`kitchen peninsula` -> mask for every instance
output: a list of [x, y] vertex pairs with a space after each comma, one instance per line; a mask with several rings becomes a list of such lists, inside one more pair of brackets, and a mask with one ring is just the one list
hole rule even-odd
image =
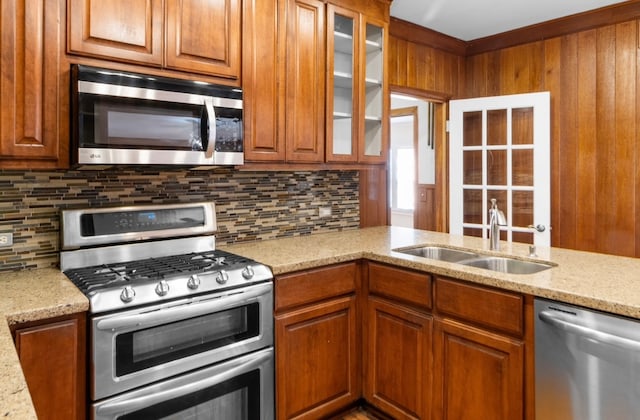
[[[279, 276], [298, 271], [312, 269], [334, 264], [365, 260], [405, 269], [458, 279], [471, 284], [557, 300], [634, 318], [640, 318], [640, 287], [634, 287], [640, 271], [640, 259], [613, 256], [554, 248], [537, 248], [537, 261], [548, 261], [558, 266], [530, 275], [512, 275], [440, 261], [411, 256], [393, 251], [398, 248], [424, 244], [437, 244], [445, 247], [468, 248], [488, 253], [489, 243], [480, 239], [395, 227], [371, 228], [239, 244], [223, 247], [231, 252], [251, 258], [271, 266], [278, 283]], [[0, 398], [1, 416], [10, 419], [36, 418], [12, 341], [9, 327], [19, 323], [41, 320], [87, 311], [87, 299], [56, 269], [23, 270], [0, 275], [3, 292], [0, 298], [0, 311], [6, 321], [0, 325], [0, 379]], [[502, 243], [500, 254], [526, 259], [529, 251], [528, 244]]]

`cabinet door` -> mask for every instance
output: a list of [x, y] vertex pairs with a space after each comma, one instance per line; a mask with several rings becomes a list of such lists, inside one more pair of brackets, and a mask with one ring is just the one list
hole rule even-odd
[[80, 317], [49, 324], [15, 330], [15, 338], [16, 348], [38, 418], [43, 420], [50, 419], [68, 420], [85, 418], [85, 354], [84, 349], [85, 345], [83, 332], [85, 327], [84, 318]]
[[2, 0], [0, 12], [1, 59], [0, 68], [2, 76], [0, 83], [0, 168], [54, 168], [68, 165], [67, 145], [60, 142], [68, 142], [68, 70], [65, 78], [63, 72], [65, 7], [64, 0]]
[[325, 4], [318, 0], [283, 0], [288, 2], [286, 17], [286, 70], [285, 79], [286, 141], [286, 160], [292, 162], [324, 162], [325, 122]]
[[243, 116], [245, 156], [246, 161], [274, 161], [285, 162], [284, 130], [279, 129], [284, 126], [284, 113], [282, 107], [284, 103], [284, 84], [280, 80], [284, 74], [284, 60], [279, 59], [285, 43], [277, 41], [284, 38], [283, 25], [278, 25], [278, 10], [279, 4], [278, 0], [244, 0], [243, 39], [243, 59], [242, 68], [244, 112]]
[[369, 296], [367, 315], [367, 329], [366, 350], [368, 354], [365, 369], [365, 398], [370, 403], [396, 419], [429, 419], [432, 374], [432, 334], [433, 322], [431, 317], [408, 308]]
[[523, 408], [524, 390], [524, 344], [520, 341], [494, 334], [450, 320], [440, 320], [436, 322], [434, 356], [435, 377], [434, 386], [434, 419], [478, 419], [509, 420], [522, 419], [524, 414]]
[[240, 75], [240, 61], [241, 47], [240, 42], [241, 20], [241, 0], [218, 0], [214, 1], [196, 0], [164, 0], [167, 2], [166, 17], [167, 42], [166, 47], [166, 67], [181, 70], [238, 79]]
[[69, 0], [68, 41], [69, 53], [106, 58], [112, 60], [139, 63], [149, 65], [162, 65], [163, 37], [163, 0]]
[[360, 77], [364, 85], [359, 110], [360, 119], [359, 146], [359, 152], [358, 161], [365, 163], [382, 163], [386, 162], [388, 151], [389, 94], [387, 79], [387, 70], [386, 47], [388, 43], [388, 24], [361, 14], [361, 37], [364, 41], [364, 45], [360, 50], [360, 60], [363, 64], [360, 68]]
[[359, 80], [359, 61], [358, 48], [360, 39], [359, 14], [331, 5], [327, 5], [327, 95], [326, 107], [327, 111], [326, 132], [327, 149], [326, 153], [327, 161], [344, 162], [357, 162], [358, 114], [360, 85]]
[[356, 328], [356, 296], [350, 296], [307, 307], [276, 316], [276, 414], [278, 419], [318, 419], [338, 410], [345, 408], [360, 397], [358, 347], [358, 334]]

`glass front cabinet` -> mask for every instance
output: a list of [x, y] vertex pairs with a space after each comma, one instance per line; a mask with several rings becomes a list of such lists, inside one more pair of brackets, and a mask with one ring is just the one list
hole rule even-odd
[[329, 4], [327, 11], [327, 113], [326, 134], [327, 138], [326, 161], [334, 162], [385, 163], [387, 157], [388, 141], [388, 93], [385, 81], [386, 44], [388, 23], [378, 22], [362, 14]]

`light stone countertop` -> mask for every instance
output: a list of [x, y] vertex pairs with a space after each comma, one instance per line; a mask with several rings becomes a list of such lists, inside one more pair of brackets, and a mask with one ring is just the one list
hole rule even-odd
[[[391, 250], [416, 245], [429, 244], [457, 248], [468, 248], [490, 254], [488, 240], [394, 227], [371, 228], [247, 243], [220, 247], [225, 250], [251, 258], [270, 266], [275, 275], [363, 258], [440, 275], [449, 276], [481, 284], [552, 299], [640, 319], [640, 259], [621, 257], [555, 248], [537, 247], [538, 260], [558, 264], [554, 268], [530, 275], [511, 275], [403, 254]], [[88, 299], [57, 269], [43, 269], [4, 274], [0, 273], [0, 314], [4, 315], [6, 322], [0, 322], [0, 417], [15, 419], [36, 419], [34, 411], [11, 336], [9, 325], [86, 311], [89, 306]], [[497, 253], [528, 260], [528, 245], [513, 243], [501, 242], [501, 251]]]
[[525, 244], [501, 242], [501, 250], [497, 252], [489, 251], [489, 241], [478, 238], [460, 236], [395, 227], [378, 227], [363, 229], [234, 245], [222, 248], [231, 252], [246, 256], [271, 266], [274, 275], [362, 258], [470, 281], [477, 283], [547, 298], [640, 319], [640, 259], [546, 247], [537, 247], [534, 260], [558, 264], [551, 269], [528, 275], [508, 274], [418, 257], [392, 251], [393, 249], [424, 244], [432, 244], [455, 248], [468, 248], [485, 253], [504, 255], [528, 260], [529, 246]]
[[22, 371], [10, 330], [10, 326], [20, 323], [40, 320], [87, 311], [89, 306], [88, 300], [66, 277], [63, 273], [56, 269], [40, 269], [6, 273], [0, 273], [0, 314], [4, 319], [4, 323], [0, 318], [0, 418], [7, 419], [37, 419], [32, 402]]

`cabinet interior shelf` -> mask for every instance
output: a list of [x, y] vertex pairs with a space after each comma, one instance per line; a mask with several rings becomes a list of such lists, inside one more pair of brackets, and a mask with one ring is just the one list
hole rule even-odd
[[367, 40], [365, 43], [367, 53], [376, 51], [380, 51], [382, 50], [382, 46], [381, 43], [375, 41]]
[[380, 116], [370, 115], [365, 115], [365, 122], [372, 123], [377, 122], [381, 122], [382, 118]]
[[351, 89], [353, 85], [353, 79], [351, 74], [342, 72], [334, 72], [334, 83], [335, 87]]
[[369, 88], [374, 87], [378, 87], [382, 85], [382, 83], [380, 80], [371, 78], [367, 78], [365, 79], [366, 87]]
[[349, 34], [341, 32], [334, 31], [334, 51], [349, 54], [353, 54], [353, 36]]
[[342, 112], [334, 112], [333, 114], [333, 118], [336, 119], [348, 119], [352, 118], [352, 115], [350, 113]]

